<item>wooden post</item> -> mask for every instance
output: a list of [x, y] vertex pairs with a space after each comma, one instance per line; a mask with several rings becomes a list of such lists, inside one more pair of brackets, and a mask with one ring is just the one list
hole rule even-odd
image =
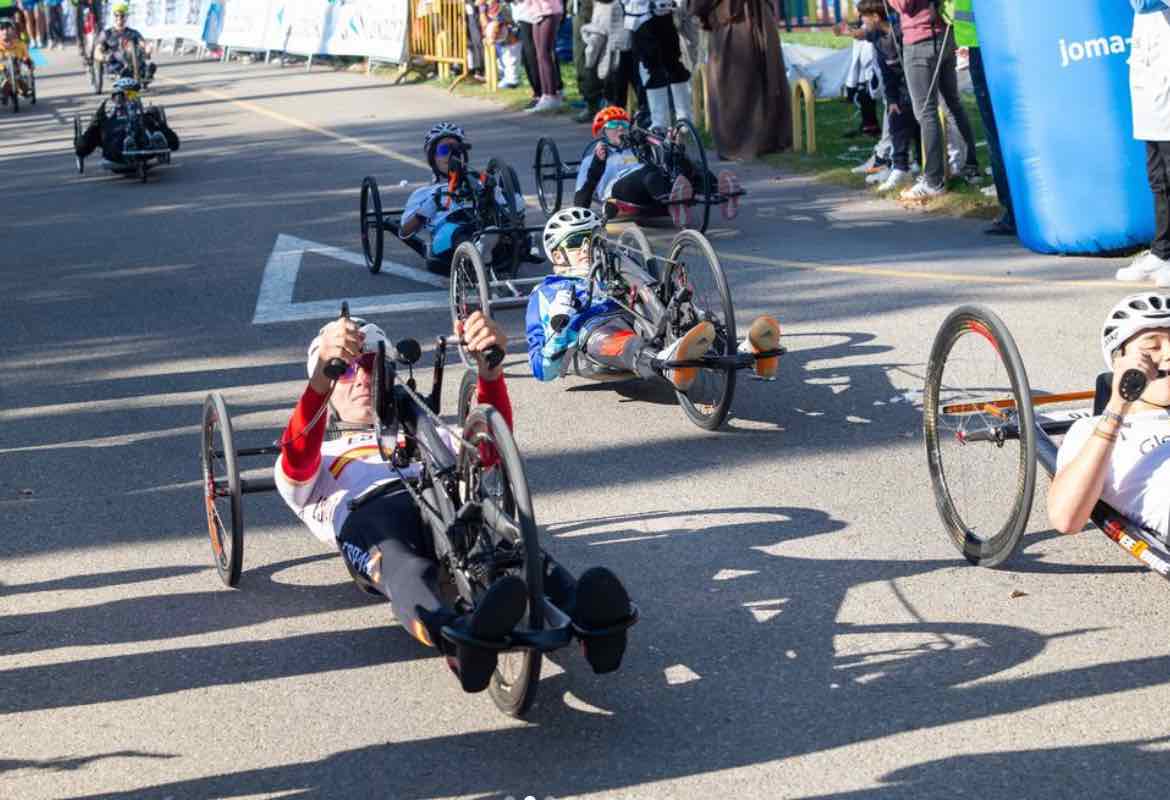
[[484, 64], [485, 82], [487, 91], [494, 93], [498, 90], [498, 60], [494, 42], [489, 42], [486, 38], [483, 43], [484, 55]]
[[[809, 79], [801, 78], [792, 86], [791, 95], [791, 100], [793, 120], [793, 152], [799, 152], [802, 148], [811, 154], [816, 153], [816, 135], [815, 114], [816, 94]], [[807, 117], [807, 148], [804, 144], [804, 121]]]

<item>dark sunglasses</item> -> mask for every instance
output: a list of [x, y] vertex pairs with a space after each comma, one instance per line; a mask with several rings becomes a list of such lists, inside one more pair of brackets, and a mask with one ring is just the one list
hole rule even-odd
[[440, 143], [436, 148], [436, 155], [440, 157], [446, 157], [451, 155], [455, 151], [455, 146], [445, 143]]
[[592, 231], [578, 231], [568, 235], [562, 242], [560, 246], [569, 249], [575, 249], [581, 247], [589, 241], [592, 235]]
[[630, 128], [630, 123], [627, 121], [614, 119], [616, 120], [610, 120], [605, 123], [604, 128], [609, 129], [615, 129], [626, 130]]
[[358, 358], [349, 364], [345, 372], [338, 378], [338, 382], [349, 382], [354, 380], [359, 368], [371, 374], [376, 361], [377, 353], [370, 353], [364, 353]]

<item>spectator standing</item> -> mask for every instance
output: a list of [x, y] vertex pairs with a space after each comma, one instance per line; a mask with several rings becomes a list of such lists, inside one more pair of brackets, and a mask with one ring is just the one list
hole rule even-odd
[[1130, 0], [1135, 12], [1130, 63], [1130, 84], [1133, 112], [1134, 138], [1146, 143], [1148, 181], [1154, 199], [1156, 228], [1150, 251], [1142, 254], [1129, 266], [1119, 270], [1115, 276], [1120, 280], [1146, 280], [1152, 277], [1158, 287], [1170, 287], [1170, 2], [1166, 0]]
[[594, 14], [594, 0], [572, 0], [574, 9], [572, 19], [574, 66], [576, 70], [578, 90], [585, 103], [585, 108], [575, 116], [575, 121], [579, 123], [591, 122], [594, 116], [602, 106], [604, 86], [597, 73], [595, 60], [591, 65], [586, 57], [586, 43], [583, 37], [582, 29], [591, 22]]
[[923, 174], [915, 185], [901, 194], [902, 199], [920, 201], [945, 193], [945, 170], [942, 133], [938, 112], [938, 100], [940, 95], [954, 118], [966, 147], [966, 164], [961, 172], [964, 177], [975, 177], [979, 175], [973, 130], [960, 98], [956, 69], [956, 49], [952, 28], [937, 12], [937, 0], [889, 0], [890, 5], [900, 13], [903, 39], [903, 62], [916, 116], [921, 128], [926, 155]]
[[887, 126], [892, 143], [890, 168], [878, 183], [878, 192], [892, 191], [911, 181], [910, 156], [912, 146], [919, 138], [919, 126], [913, 115], [911, 98], [900, 56], [896, 32], [886, 17], [883, 0], [860, 0], [858, 10], [866, 40], [874, 46], [887, 108]]
[[627, 109], [629, 88], [634, 87], [638, 95], [638, 106], [646, 107], [641, 83], [632, 49], [632, 34], [624, 25], [624, 11], [620, 0], [595, 0], [591, 21], [581, 29], [586, 43], [586, 60], [594, 65], [599, 79], [603, 84], [604, 107], [613, 106]]
[[529, 84], [532, 90], [532, 96], [528, 107], [532, 108], [538, 103], [542, 95], [535, 43], [533, 35], [533, 23], [535, 16], [530, 4], [530, 0], [516, 0], [512, 4], [512, 17], [517, 26], [518, 37], [521, 43], [522, 64]]
[[556, 111], [564, 104], [560, 94], [561, 84], [555, 49], [557, 32], [563, 17], [564, 9], [562, 0], [528, 0], [529, 13], [533, 17], [532, 32], [540, 86], [540, 99], [529, 111], [534, 112]]
[[993, 178], [998, 200], [1003, 210], [999, 218], [984, 231], [993, 235], [1015, 235], [1016, 229], [1010, 194], [994, 112], [991, 102], [973, 12], [974, 0], [954, 0], [954, 30], [956, 46], [967, 50], [970, 75], [978, 108], [987, 138]]
[[47, 7], [48, 35], [51, 49], [63, 48], [65, 44], [65, 34], [63, 8], [63, 0], [45, 0]]
[[18, 0], [18, 5], [24, 12], [30, 47], [47, 47], [47, 25], [42, 0]]
[[769, 0], [690, 0], [690, 9], [705, 30], [710, 31], [707, 71], [712, 132], [719, 152], [733, 158], [749, 158], [786, 149], [792, 144], [792, 106], [777, 26]]

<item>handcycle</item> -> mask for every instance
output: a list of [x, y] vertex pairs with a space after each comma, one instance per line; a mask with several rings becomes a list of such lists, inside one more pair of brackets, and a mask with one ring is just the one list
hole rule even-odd
[[96, 94], [102, 94], [102, 62], [97, 59], [97, 43], [101, 33], [101, 25], [100, 12], [101, 0], [82, 0], [77, 10], [78, 25], [83, 65], [87, 71], [91, 86]]
[[[529, 235], [542, 229], [538, 226], [524, 226], [524, 200], [515, 171], [510, 165], [492, 158], [481, 174], [472, 172], [467, 160], [470, 144], [461, 144], [451, 158], [447, 188], [436, 187], [437, 200], [458, 208], [446, 218], [457, 226], [451, 245], [452, 252], [461, 241], [471, 241], [489, 256], [491, 270], [502, 279], [516, 280], [522, 258], [532, 253]], [[382, 269], [386, 231], [397, 235], [405, 208], [384, 208], [378, 184], [374, 177], [368, 175], [362, 182], [359, 209], [360, 235], [365, 262], [371, 273], [377, 274]], [[431, 250], [419, 253], [426, 258], [428, 270], [447, 273], [446, 257]], [[535, 282], [527, 279], [519, 284], [531, 284]]]
[[[698, 178], [692, 181], [695, 196], [674, 202], [698, 210], [698, 220], [692, 227], [704, 234], [708, 228], [711, 206], [726, 205], [734, 196], [720, 193], [712, 178], [703, 144], [690, 120], [681, 119], [664, 133], [633, 125], [626, 135], [626, 145], [634, 148], [641, 163], [654, 165], [664, 171], [670, 184], [685, 172]], [[542, 209], [548, 216], [561, 210], [564, 197], [564, 182], [576, 180], [581, 163], [603, 138], [594, 139], [587, 144], [577, 161], [562, 161], [557, 143], [549, 137], [542, 137], [537, 144], [534, 163], [534, 169], [538, 198]], [[616, 215], [611, 215], [614, 221], [646, 222], [669, 217], [671, 201], [646, 207], [614, 199]], [[687, 160], [691, 165], [691, 170], [684, 170]], [[741, 189], [733, 195], [737, 197], [745, 193]]]
[[[122, 153], [123, 162], [116, 162], [103, 157], [102, 165], [108, 170], [116, 174], [133, 175], [143, 183], [147, 181], [148, 172], [152, 167], [171, 163], [171, 151], [169, 147], [154, 147], [149, 144], [150, 137], [144, 119], [149, 114], [157, 115], [158, 121], [164, 126], [168, 125], [165, 107], [159, 106], [152, 106], [148, 109], [144, 107], [137, 93], [128, 93], [127, 100], [128, 121], [126, 129], [126, 139], [131, 139], [140, 145], [133, 148], [123, 148]], [[80, 115], [74, 115], [74, 143], [78, 142], [82, 135], [83, 128]], [[79, 175], [85, 173], [85, 157], [75, 155], [75, 161]]]
[[[641, 339], [653, 348], [664, 349], [700, 321], [711, 321], [717, 335], [710, 351], [698, 360], [654, 362], [659, 369], [698, 368], [698, 374], [690, 389], [676, 394], [687, 417], [702, 429], [715, 430], [723, 424], [731, 408], [737, 370], [751, 368], [757, 359], [776, 358], [784, 354], [784, 347], [755, 354], [739, 352], [732, 297], [719, 259], [708, 239], [696, 230], [682, 230], [672, 239], [666, 257], [656, 256], [643, 230], [631, 223], [615, 239], [597, 232], [591, 240], [590, 298], [596, 291], [604, 294], [628, 315]], [[490, 317], [494, 311], [517, 306], [515, 299], [495, 297], [496, 287], [474, 246], [461, 245], [454, 256], [451, 281], [452, 319], [463, 320], [478, 309]]]
[[[1058, 445], [1053, 437], [1065, 434], [1077, 419], [1098, 415], [1111, 398], [1113, 373], [1098, 374], [1095, 389], [1062, 393], [1033, 393], [1015, 342], [1003, 321], [989, 309], [975, 304], [956, 308], [943, 323], [935, 337], [928, 362], [923, 411], [927, 459], [937, 508], [951, 540], [971, 564], [994, 567], [1007, 562], [1019, 549], [1031, 511], [1038, 462], [1050, 477], [1056, 472]], [[1157, 535], [1132, 521], [1101, 500], [1090, 513], [1093, 524], [1121, 548], [1163, 577], [1170, 579], [1170, 554]], [[1092, 400], [1092, 407], [1047, 411], [1041, 408]]]
[[[431, 534], [440, 568], [440, 584], [459, 612], [471, 611], [493, 582], [506, 575], [518, 575], [527, 585], [528, 605], [524, 620], [502, 643], [477, 640], [449, 626], [441, 631], [448, 641], [499, 650], [499, 662], [487, 691], [503, 713], [520, 718], [532, 707], [544, 654], [566, 646], [574, 639], [609, 635], [636, 623], [638, 609], [616, 627], [603, 630], [582, 629], [546, 597], [543, 586], [545, 564], [522, 460], [504, 418], [490, 406], [474, 405], [476, 382], [474, 371], [466, 371], [459, 392], [460, 433], [453, 435], [454, 447], [439, 432], [443, 424], [438, 415], [448, 343], [443, 336], [436, 341], [431, 392], [420, 396], [412, 370], [422, 354], [418, 342], [410, 339], [398, 342], [390, 354], [381, 343], [374, 366], [373, 394], [376, 422], [363, 430], [370, 433], [387, 468], [387, 480], [349, 501], [351, 511], [403, 486], [408, 491]], [[208, 395], [203, 406], [201, 450], [203, 492], [214, 562], [224, 584], [235, 588], [241, 576], [244, 546], [243, 495], [276, 490], [274, 477], [243, 477], [239, 459], [258, 456], [276, 457], [279, 445], [240, 448], [223, 397], [216, 391]], [[398, 365], [408, 369], [405, 380], [398, 372]]]
[[14, 57], [9, 57], [0, 62], [0, 105], [8, 105], [11, 101], [12, 113], [18, 113], [21, 99], [26, 99], [35, 106], [37, 99], [35, 69], [22, 67], [21, 60]]
[[149, 68], [149, 60], [144, 47], [128, 40], [122, 43], [122, 58], [116, 61], [109, 58], [109, 54], [104, 54], [96, 51], [96, 36], [95, 44], [90, 52], [89, 71], [92, 86], [95, 94], [102, 94], [106, 76], [113, 80], [121, 78], [132, 78], [139, 82], [144, 90], [148, 88], [153, 78], [153, 73]]

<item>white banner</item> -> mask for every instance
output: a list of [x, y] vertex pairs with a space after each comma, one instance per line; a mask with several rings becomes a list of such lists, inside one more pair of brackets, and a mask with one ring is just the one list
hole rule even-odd
[[[243, 49], [275, 50], [304, 55], [336, 55], [368, 57], [400, 64], [407, 59], [408, 0], [216, 0], [223, 7], [222, 24], [216, 39], [205, 37], [208, 43]], [[136, 0], [144, 5], [198, 3], [208, 4], [211, 0]], [[214, 29], [215, 11], [212, 11], [208, 29]], [[165, 8], [160, 8], [157, 15], [165, 19]]]
[[137, 30], [147, 39], [198, 39], [203, 38], [210, 8], [214, 0], [135, 0], [131, 4], [128, 24]]

